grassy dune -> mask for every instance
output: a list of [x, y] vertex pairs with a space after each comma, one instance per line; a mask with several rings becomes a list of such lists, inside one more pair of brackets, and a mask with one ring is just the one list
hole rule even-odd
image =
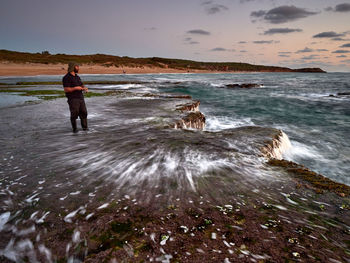
[[281, 67], [258, 65], [254, 65], [246, 63], [230, 62], [201, 62], [189, 60], [154, 57], [142, 58], [135, 58], [124, 56], [123, 57], [103, 54], [81, 55], [51, 54], [48, 52], [36, 53], [20, 52], [5, 50], [0, 50], [0, 61], [4, 61], [16, 63], [33, 63], [50, 64], [67, 63], [70, 61], [75, 61], [81, 64], [100, 65], [107, 67], [145, 67], [168, 68], [182, 70], [188, 70], [225, 71], [270, 72], [325, 72], [319, 68], [293, 69]]

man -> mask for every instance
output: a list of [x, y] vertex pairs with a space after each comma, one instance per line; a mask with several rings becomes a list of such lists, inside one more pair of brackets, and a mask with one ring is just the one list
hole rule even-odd
[[65, 94], [68, 99], [67, 101], [69, 105], [71, 123], [74, 134], [78, 131], [77, 128], [76, 119], [79, 117], [81, 121], [81, 125], [83, 130], [88, 130], [87, 119], [87, 111], [83, 95], [83, 91], [88, 92], [88, 89], [85, 87], [80, 78], [77, 74], [79, 71], [79, 65], [73, 61], [68, 64], [68, 73], [64, 76], [62, 80]]

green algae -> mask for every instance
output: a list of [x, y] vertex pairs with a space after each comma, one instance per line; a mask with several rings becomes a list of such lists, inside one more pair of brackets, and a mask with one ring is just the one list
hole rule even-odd
[[[21, 96], [34, 96], [42, 100], [52, 100], [60, 98], [65, 98], [65, 92], [60, 90], [22, 90], [4, 89], [0, 89], [0, 93], [15, 93]], [[113, 95], [113, 94], [106, 92], [88, 92], [84, 94], [84, 97], [87, 98], [105, 96]]]

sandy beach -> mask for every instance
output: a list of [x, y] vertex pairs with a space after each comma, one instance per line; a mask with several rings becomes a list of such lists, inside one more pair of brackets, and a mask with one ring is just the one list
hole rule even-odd
[[[23, 76], [46, 75], [61, 75], [66, 73], [67, 69], [67, 64], [51, 64], [29, 63], [0, 62], [0, 76]], [[112, 66], [108, 67], [96, 64], [84, 64], [80, 66], [80, 74], [124, 74], [122, 73], [131, 74], [164, 73], [219, 73], [219, 71], [197, 70], [182, 70], [169, 68], [151, 67], [147, 67], [143, 66], [139, 67], [118, 67]]]

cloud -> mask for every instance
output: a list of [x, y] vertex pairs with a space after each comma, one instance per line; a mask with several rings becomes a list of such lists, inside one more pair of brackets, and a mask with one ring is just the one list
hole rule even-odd
[[325, 52], [330, 50], [324, 49], [316, 49], [316, 51], [321, 52]]
[[266, 15], [266, 11], [262, 10], [258, 10], [260, 11], [255, 11], [251, 12], [250, 16], [251, 15], [253, 17], [258, 18], [262, 17]]
[[158, 29], [155, 27], [147, 27], [145, 28], [144, 29], [144, 30], [149, 31], [154, 31]]
[[348, 50], [338, 50], [331, 52], [334, 53], [339, 54], [350, 53], [350, 51]]
[[221, 47], [217, 47], [212, 49], [209, 51], [216, 52], [233, 52], [236, 50], [232, 49], [228, 49]]
[[194, 40], [190, 37], [186, 37], [184, 40], [185, 44], [192, 45], [199, 44], [199, 42]]
[[350, 4], [348, 3], [341, 3], [343, 4], [339, 4], [334, 7], [336, 8], [329, 7], [324, 10], [328, 11], [341, 12], [350, 12]]
[[202, 35], [211, 35], [211, 33], [207, 31], [200, 29], [195, 29], [187, 31], [187, 34]]
[[281, 54], [291, 54], [293, 52], [285, 51], [281, 51], [277, 53]]
[[314, 50], [307, 47], [304, 48], [304, 49], [296, 51], [295, 53], [307, 53], [315, 51]]
[[348, 44], [345, 44], [339, 47], [344, 48], [350, 47], [350, 43], [346, 43]]
[[259, 41], [253, 41], [253, 43], [258, 44], [271, 44], [275, 41], [270, 40], [266, 41], [268, 40], [261, 40]]
[[229, 9], [228, 7], [224, 5], [218, 4], [213, 3], [213, 1], [207, 1], [202, 3], [202, 5], [206, 7], [205, 8], [206, 13], [210, 15], [222, 12], [223, 11], [225, 11]]
[[301, 32], [304, 30], [300, 29], [283, 28], [272, 28], [264, 32], [264, 35], [282, 34], [286, 34], [296, 32]]
[[220, 5], [216, 4], [212, 6], [207, 8], [206, 10], [207, 14], [214, 14], [218, 13], [222, 11], [228, 10], [229, 8], [223, 5]]
[[346, 39], [339, 37], [335, 37], [337, 38], [332, 38], [333, 41], [348, 41], [348, 39]]
[[348, 56], [344, 55], [338, 55], [340, 56], [335, 56], [339, 58], [344, 58]]
[[248, 42], [244, 41], [239, 41], [238, 44], [246, 44]]
[[279, 24], [293, 21], [313, 15], [317, 14], [317, 12], [312, 12], [302, 8], [298, 8], [298, 7], [292, 5], [290, 6], [284, 5], [286, 6], [280, 6], [272, 9], [268, 11], [263, 10], [255, 11], [251, 12], [250, 16], [254, 19], [256, 19], [252, 21], [255, 22], [257, 18], [258, 19], [261, 19], [269, 23], [275, 24]]
[[345, 34], [343, 33], [337, 33], [333, 31], [326, 31], [328, 32], [324, 32], [314, 35], [313, 38], [335, 38], [345, 36]]
[[240, 50], [240, 53], [245, 53], [249, 51], [246, 50]]
[[315, 59], [319, 57], [318, 55], [308, 55], [310, 56], [305, 56], [300, 59], [304, 60], [311, 60]]
[[350, 63], [350, 59], [346, 59], [348, 60], [343, 60], [340, 62], [346, 63]]
[[277, 55], [280, 57], [290, 57], [290, 55], [282, 54]]

